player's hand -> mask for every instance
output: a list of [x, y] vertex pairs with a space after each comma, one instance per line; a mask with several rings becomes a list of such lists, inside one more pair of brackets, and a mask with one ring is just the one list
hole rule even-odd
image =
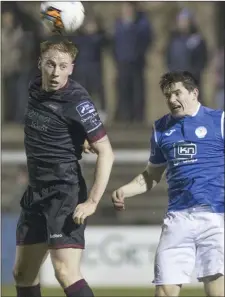
[[97, 206], [95, 203], [86, 201], [87, 202], [82, 203], [77, 205], [73, 214], [73, 219], [75, 223], [81, 225], [79, 224], [84, 224], [85, 219], [89, 216], [90, 216], [95, 213]]
[[84, 141], [83, 148], [83, 152], [87, 154], [91, 153], [95, 153], [95, 152], [91, 147], [87, 139]]
[[120, 188], [116, 190], [112, 193], [112, 201], [115, 209], [119, 211], [124, 210], [125, 210], [125, 203], [124, 201], [125, 197], [124, 193], [123, 188]]

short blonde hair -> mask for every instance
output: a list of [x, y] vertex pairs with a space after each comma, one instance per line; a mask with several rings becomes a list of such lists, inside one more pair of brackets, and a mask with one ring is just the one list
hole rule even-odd
[[78, 49], [77, 48], [73, 43], [68, 40], [54, 41], [48, 41], [50, 40], [42, 42], [40, 46], [41, 56], [46, 52], [51, 49], [57, 50], [61, 52], [68, 53], [71, 57], [73, 61], [74, 61], [78, 53]]

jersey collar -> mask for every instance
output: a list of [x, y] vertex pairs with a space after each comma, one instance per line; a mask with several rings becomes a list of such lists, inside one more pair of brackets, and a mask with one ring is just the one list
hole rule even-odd
[[194, 117], [198, 115], [201, 107], [201, 105], [199, 102], [196, 112], [193, 112], [195, 113], [189, 116]]
[[200, 116], [202, 113], [202, 105], [199, 103], [195, 112], [191, 115], [187, 115], [183, 117], [179, 118], [173, 117], [171, 113], [169, 119], [173, 121], [171, 122], [181, 122], [188, 118], [193, 118], [197, 116]]

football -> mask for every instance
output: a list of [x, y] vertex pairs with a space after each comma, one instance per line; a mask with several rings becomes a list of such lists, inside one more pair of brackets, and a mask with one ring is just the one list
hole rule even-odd
[[50, 33], [57, 34], [61, 34], [63, 35], [67, 33], [72, 33], [79, 29], [83, 23], [85, 16], [85, 11], [83, 5], [80, 1], [60, 2], [50, 2], [42, 2], [40, 8], [41, 20], [43, 24], [47, 29]]

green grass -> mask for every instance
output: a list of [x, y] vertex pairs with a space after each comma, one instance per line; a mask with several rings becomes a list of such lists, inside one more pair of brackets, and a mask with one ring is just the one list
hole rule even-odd
[[[141, 297], [154, 296], [154, 288], [150, 287], [152, 288], [97, 288], [93, 289], [95, 296], [96, 297]], [[190, 288], [184, 287], [181, 291], [180, 297], [181, 296], [189, 296], [189, 297], [193, 296], [197, 297], [200, 296], [204, 296], [203, 288]], [[64, 292], [60, 289], [56, 288], [52, 289], [48, 288], [43, 288], [42, 291], [42, 297], [46, 296], [65, 297]], [[16, 296], [14, 287], [12, 286], [2, 286], [2, 290], [1, 295], [2, 297], [11, 296]]]

